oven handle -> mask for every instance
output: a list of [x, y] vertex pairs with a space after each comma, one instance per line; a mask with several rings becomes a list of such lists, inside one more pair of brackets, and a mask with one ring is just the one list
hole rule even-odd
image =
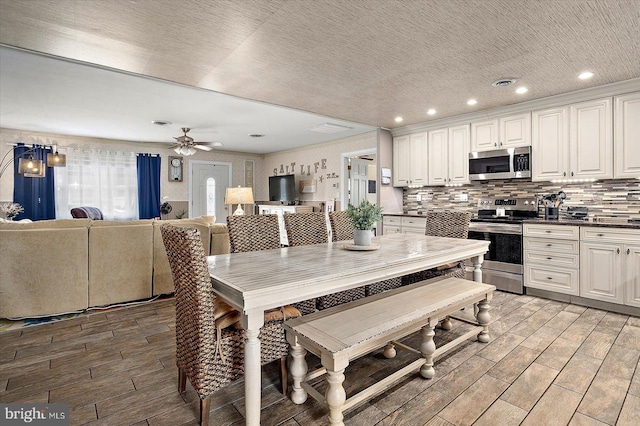
[[483, 232], [503, 234], [522, 235], [522, 229], [521, 225], [517, 224], [496, 224], [476, 223], [472, 222], [469, 227], [469, 231], [478, 232]]

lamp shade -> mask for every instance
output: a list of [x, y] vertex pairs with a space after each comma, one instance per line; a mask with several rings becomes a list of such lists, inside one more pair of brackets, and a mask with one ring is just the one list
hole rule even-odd
[[18, 165], [18, 173], [23, 174], [27, 177], [44, 177], [44, 164], [42, 160], [36, 160], [32, 158], [20, 158]]
[[226, 189], [225, 200], [225, 204], [253, 204], [254, 202], [253, 193], [252, 188], [248, 187], [230, 187]]
[[254, 202], [252, 188], [248, 187], [241, 187], [230, 187], [226, 189], [225, 200], [225, 204], [238, 204], [236, 211], [234, 211], [233, 215], [243, 215], [244, 213], [241, 204], [253, 204]]
[[57, 149], [55, 153], [48, 153], [47, 156], [47, 166], [50, 167], [66, 167], [66, 155], [64, 154], [59, 154]]

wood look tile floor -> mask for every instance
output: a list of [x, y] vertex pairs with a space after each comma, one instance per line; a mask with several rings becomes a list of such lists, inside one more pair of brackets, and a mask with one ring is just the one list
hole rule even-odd
[[[346, 413], [346, 425], [640, 425], [640, 318], [531, 297], [497, 292], [492, 303], [491, 343], [483, 344], [472, 340], [436, 361], [436, 378], [424, 381], [417, 373], [407, 376], [388, 391]], [[0, 333], [0, 402], [70, 403], [72, 425], [196, 425], [197, 396], [189, 384], [184, 395], [178, 394], [174, 336], [175, 324], [173, 299], [171, 299]], [[311, 399], [297, 406], [280, 393], [277, 365], [264, 367], [262, 397], [262, 425], [321, 425], [327, 422], [326, 411]], [[345, 385], [348, 394], [354, 393], [414, 359], [415, 355], [400, 350], [395, 359], [387, 360], [378, 351], [353, 362], [347, 370]], [[244, 425], [243, 380], [238, 380], [212, 396], [211, 425]], [[452, 331], [436, 330], [438, 344], [454, 339], [469, 327], [463, 322], [455, 321]], [[420, 337], [416, 334], [404, 340], [416, 348]], [[310, 367], [318, 360], [309, 359]], [[462, 315], [471, 315], [468, 309]]]

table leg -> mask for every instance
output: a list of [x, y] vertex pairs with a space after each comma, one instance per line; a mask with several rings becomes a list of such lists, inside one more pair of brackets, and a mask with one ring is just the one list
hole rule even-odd
[[260, 341], [258, 337], [260, 329], [264, 324], [264, 311], [249, 312], [242, 315], [242, 324], [246, 334], [244, 366], [245, 368], [245, 412], [246, 425], [260, 426], [261, 388], [261, 354]]
[[473, 280], [477, 282], [482, 282], [482, 272], [481, 267], [484, 260], [484, 255], [480, 255], [478, 256], [474, 256], [472, 259], [474, 269], [473, 272]]

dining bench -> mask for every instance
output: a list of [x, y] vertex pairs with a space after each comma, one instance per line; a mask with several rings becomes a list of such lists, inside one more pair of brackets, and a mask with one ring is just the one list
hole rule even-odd
[[[435, 278], [354, 301], [285, 322], [284, 326], [292, 357], [290, 369], [293, 380], [291, 399], [296, 404], [303, 404], [309, 395], [328, 407], [330, 425], [343, 425], [343, 411], [386, 390], [401, 378], [413, 371], [419, 370], [422, 377], [429, 379], [435, 376], [434, 359], [477, 334], [477, 341], [485, 343], [489, 342], [488, 326], [490, 321], [489, 305], [495, 286], [458, 278]], [[389, 342], [401, 349], [419, 354], [420, 358], [347, 399], [343, 386], [344, 372], [350, 361], [384, 346], [390, 347]], [[441, 320], [472, 304], [475, 308], [477, 322], [472, 330], [437, 349], [434, 341], [435, 327]], [[418, 351], [395, 341], [421, 329], [422, 340]], [[309, 373], [305, 357], [307, 350], [320, 358], [323, 368]], [[328, 386], [324, 396], [312, 387], [308, 382], [325, 374]], [[395, 354], [385, 349], [385, 356], [391, 357]]]

